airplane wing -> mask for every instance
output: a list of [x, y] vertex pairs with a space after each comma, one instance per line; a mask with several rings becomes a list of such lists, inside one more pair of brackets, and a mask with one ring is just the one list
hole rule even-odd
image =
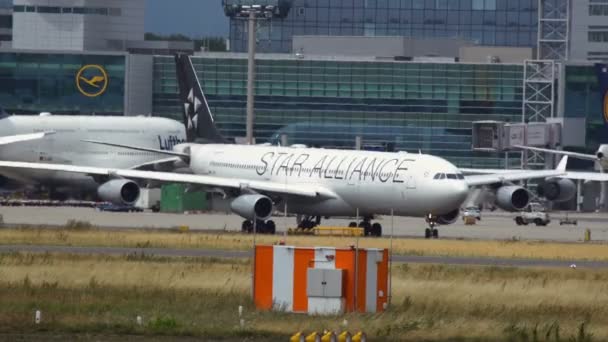
[[495, 174], [504, 174], [508, 173], [525, 172], [530, 170], [510, 169], [479, 169], [463, 168], [459, 168], [460, 171], [465, 175], [474, 175]]
[[38, 132], [40, 133], [23, 134], [7, 136], [0, 137], [0, 145], [12, 144], [13, 143], [22, 142], [40, 139], [44, 138], [44, 137], [55, 133], [53, 132]]
[[92, 140], [84, 139], [83, 142], [101, 145], [124, 148], [141, 151], [161, 154], [179, 157], [189, 161], [190, 155], [188, 154], [171, 151], [155, 149], [144, 147], [134, 146], [107, 142]]
[[586, 172], [568, 171], [565, 175], [558, 177], [560, 178], [564, 178], [577, 180], [596, 181], [608, 181], [608, 173], [592, 172]]
[[130, 170], [154, 170], [155, 167], [161, 167], [162, 170], [167, 169], [172, 169], [176, 163], [183, 162], [182, 158], [176, 157], [172, 157], [168, 158], [160, 159], [136, 165], [130, 168]]
[[500, 170], [501, 172], [497, 173], [493, 173], [473, 175], [466, 175], [465, 180], [469, 186], [489, 185], [489, 184], [510, 182], [522, 180], [564, 176], [569, 172], [566, 172], [566, 168], [568, 156], [564, 156], [558, 165], [555, 170]]
[[255, 181], [202, 175], [147, 171], [114, 169], [105, 168], [55, 164], [0, 161], [0, 168], [34, 169], [40, 170], [60, 171], [123, 178], [153, 180], [164, 182], [195, 184], [212, 187], [236, 189], [250, 189], [255, 191], [266, 192], [277, 194], [290, 195], [314, 198], [322, 197], [327, 198], [334, 198], [338, 196], [328, 189], [318, 186], [308, 185], [297, 185], [280, 183], [268, 181]]
[[597, 155], [579, 153], [575, 152], [548, 149], [542, 148], [532, 147], [520, 145], [514, 145], [514, 147], [521, 149], [539, 152], [549, 153], [561, 155], [582, 159], [594, 161], [598, 160]]

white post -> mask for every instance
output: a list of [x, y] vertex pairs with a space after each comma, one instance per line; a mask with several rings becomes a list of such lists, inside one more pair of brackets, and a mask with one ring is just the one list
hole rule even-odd
[[[355, 281], [354, 288], [354, 293], [353, 297], [354, 301], [354, 312], [357, 312], [357, 304], [358, 299], [357, 296], [358, 288], [358, 284], [359, 258], [359, 235], [356, 236], [355, 253], [355, 268], [354, 277]], [[359, 214], [359, 210], [357, 207], [357, 220], [358, 222]]]
[[40, 324], [41, 322], [41, 312], [40, 310], [36, 310], [35, 315], [35, 324]]
[[391, 231], [389, 247], [389, 261], [388, 272], [389, 276], [388, 283], [388, 303], [390, 306], [392, 299], [392, 269], [393, 251], [393, 247], [394, 225], [394, 209], [391, 209]]
[[254, 212], [253, 227], [253, 246], [252, 253], [253, 251], [252, 264], [252, 299], [255, 300], [255, 274], [256, 268], [255, 270], [256, 262], [256, 244], [257, 218]]

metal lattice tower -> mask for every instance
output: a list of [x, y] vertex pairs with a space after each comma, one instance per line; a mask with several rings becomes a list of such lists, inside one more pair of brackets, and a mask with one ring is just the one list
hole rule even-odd
[[[524, 65], [522, 113], [522, 122], [526, 123], [545, 122], [549, 118], [555, 117], [555, 84], [557, 63], [553, 60], [525, 60]], [[545, 167], [545, 159], [542, 153], [529, 152], [523, 154], [522, 159], [523, 166], [541, 167]]]
[[568, 60], [569, 52], [570, 20], [570, 0], [539, 0], [538, 5], [538, 40], [537, 44], [538, 50], [538, 59], [543, 60], [551, 59], [552, 60], [563, 61]]

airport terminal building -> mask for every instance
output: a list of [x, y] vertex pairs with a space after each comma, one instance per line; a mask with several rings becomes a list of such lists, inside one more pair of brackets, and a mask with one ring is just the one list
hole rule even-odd
[[[419, 151], [441, 155], [464, 167], [503, 167], [504, 156], [471, 151], [471, 125], [473, 121], [488, 120], [521, 122], [523, 68], [521, 64], [378, 60], [374, 58], [336, 58], [279, 54], [259, 54], [257, 64], [255, 133], [258, 142], [278, 142], [285, 133], [290, 144], [299, 143], [329, 147], [354, 148], [357, 135], [362, 138], [363, 148], [378, 149], [391, 148], [413, 152]], [[8, 112], [33, 114], [45, 111], [54, 113], [112, 115], [158, 115], [182, 120], [173, 57], [114, 53], [15, 51], [0, 52], [0, 102]], [[220, 131], [229, 138], [245, 136], [245, 121], [247, 64], [246, 55], [231, 53], [206, 53], [192, 58]], [[604, 126], [598, 82], [593, 65], [586, 63], [566, 66], [564, 109], [565, 117], [586, 117], [588, 149], [592, 150], [600, 141]], [[107, 76], [107, 86], [101, 94], [96, 95], [77, 77], [83, 68], [92, 65], [102, 66]], [[85, 78], [94, 77], [97, 70], [85, 70]]]

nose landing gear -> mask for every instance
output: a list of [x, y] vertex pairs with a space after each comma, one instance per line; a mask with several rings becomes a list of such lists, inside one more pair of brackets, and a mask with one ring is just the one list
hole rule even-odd
[[438, 228], [437, 230], [435, 227], [437, 224], [437, 217], [433, 216], [432, 214], [428, 214], [425, 219], [429, 226], [430, 227], [425, 229], [425, 238], [428, 239], [432, 238], [437, 239], [439, 236]]

